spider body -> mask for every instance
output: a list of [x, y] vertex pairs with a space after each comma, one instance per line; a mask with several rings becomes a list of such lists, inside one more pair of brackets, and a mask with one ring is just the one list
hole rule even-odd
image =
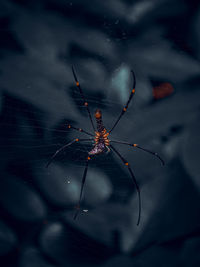
[[97, 109], [95, 113], [95, 115], [97, 126], [97, 130], [95, 133], [94, 141], [94, 145], [92, 149], [88, 154], [93, 156], [99, 154], [106, 152], [108, 152], [111, 150], [107, 147], [109, 146], [109, 141], [108, 136], [109, 134], [105, 128], [102, 121], [102, 115], [101, 110]]
[[[133, 87], [130, 93], [129, 99], [112, 127], [108, 132], [103, 124], [102, 118], [102, 114], [100, 109], [95, 110], [96, 129], [94, 125], [88, 104], [86, 100], [79, 82], [76, 75], [74, 68], [72, 66], [72, 72], [76, 83], [77, 88], [78, 88], [80, 93], [83, 100], [83, 104], [87, 110], [91, 124], [93, 128], [95, 134], [92, 134], [86, 131], [81, 128], [76, 128], [71, 125], [67, 125], [68, 129], [73, 129], [80, 132], [93, 137], [94, 142], [93, 147], [88, 153], [85, 163], [85, 169], [83, 174], [80, 193], [79, 200], [77, 207], [77, 211], [74, 217], [75, 220], [80, 210], [80, 206], [83, 192], [84, 185], [86, 180], [87, 173], [89, 161], [97, 155], [103, 153], [108, 152], [111, 150], [116, 154], [127, 168], [131, 176], [137, 192], [138, 196], [138, 218], [137, 225], [139, 225], [141, 213], [141, 204], [140, 189], [137, 182], [131, 167], [127, 161], [118, 151], [111, 143], [121, 144], [131, 146], [129, 147], [140, 149], [149, 153], [157, 157], [162, 163], [164, 166], [164, 162], [160, 156], [156, 153], [142, 147], [137, 144], [130, 143], [122, 141], [113, 140], [108, 137], [120, 120], [121, 118], [127, 110], [132, 98], [135, 93], [136, 80], [135, 75], [133, 71], [131, 71], [133, 76]], [[54, 154], [50, 159], [46, 166], [48, 167], [52, 161], [59, 153], [63, 151], [69, 146], [76, 142], [85, 142], [83, 141], [91, 142], [92, 139], [82, 139], [76, 138], [60, 148]]]

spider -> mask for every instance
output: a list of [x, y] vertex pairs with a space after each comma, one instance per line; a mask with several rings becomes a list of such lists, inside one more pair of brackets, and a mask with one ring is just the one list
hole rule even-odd
[[82, 180], [79, 199], [76, 212], [75, 211], [74, 219], [76, 219], [80, 209], [83, 192], [84, 186], [86, 179], [89, 161], [94, 157], [99, 154], [105, 153], [111, 150], [120, 158], [123, 163], [127, 168], [133, 180], [138, 196], [138, 214], [137, 225], [139, 225], [141, 216], [141, 202], [140, 189], [130, 165], [128, 162], [118, 151], [111, 143], [116, 143], [130, 146], [134, 148], [143, 150], [155, 156], [160, 160], [163, 165], [165, 164], [162, 158], [155, 152], [153, 152], [136, 144], [126, 142], [122, 141], [112, 140], [108, 138], [108, 137], [115, 128], [124, 114], [126, 112], [135, 92], [136, 83], [136, 79], [133, 69], [131, 71], [133, 78], [133, 86], [128, 100], [114, 124], [110, 130], [107, 130], [104, 125], [102, 119], [102, 113], [100, 109], [96, 109], [94, 116], [96, 120], [96, 129], [93, 122], [88, 102], [86, 100], [82, 89], [77, 77], [74, 67], [72, 65], [72, 71], [76, 85], [78, 89], [83, 100], [83, 103], [87, 110], [92, 127], [94, 131], [94, 134], [89, 133], [81, 128], [77, 128], [69, 124], [66, 126], [70, 129], [73, 129], [80, 132], [92, 137], [88, 139], [81, 139], [77, 138], [69, 142], [56, 151], [52, 156], [48, 162], [46, 166], [47, 168], [58, 154], [62, 152], [68, 147], [77, 142], [93, 141], [93, 147], [88, 153], [85, 163], [85, 167], [83, 175]]

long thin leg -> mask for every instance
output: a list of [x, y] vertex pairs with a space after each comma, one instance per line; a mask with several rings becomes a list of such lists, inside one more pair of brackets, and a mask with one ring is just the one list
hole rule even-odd
[[134, 184], [135, 184], [138, 195], [138, 219], [137, 224], [138, 226], [140, 222], [141, 212], [141, 203], [140, 190], [135, 177], [131, 168], [129, 164], [126, 160], [126, 159], [122, 157], [120, 153], [111, 145], [110, 144], [111, 149], [116, 153], [126, 166], [127, 166], [133, 180]]
[[76, 130], [80, 132], [82, 132], [93, 137], [94, 137], [94, 135], [86, 131], [81, 128], [77, 128], [69, 124], [67, 124], [67, 128], [71, 129], [69, 128]]
[[76, 209], [77, 209], [75, 215], [74, 214], [74, 219], [76, 219], [80, 211], [81, 200], [82, 198], [83, 190], [86, 179], [87, 172], [88, 168], [88, 165], [90, 158], [89, 156], [86, 161], [85, 169], [83, 175], [81, 186], [81, 189], [78, 203]]
[[127, 110], [130, 102], [132, 98], [135, 93], [136, 81], [135, 75], [132, 69], [131, 72], [133, 76], [133, 88], [130, 95], [128, 100], [125, 106], [122, 110], [121, 113], [113, 126], [109, 132], [110, 134], [116, 126], [120, 120], [121, 118]]
[[51, 164], [54, 159], [59, 153], [63, 151], [69, 146], [76, 142], [85, 141], [91, 141], [91, 139], [79, 139], [77, 138], [71, 141], [65, 145], [63, 146], [55, 152], [47, 163], [46, 166], [46, 168]]
[[158, 153], [152, 151], [145, 148], [141, 147], [137, 144], [133, 144], [125, 142], [118, 141], [114, 140], [110, 140], [110, 142], [115, 143], [123, 144], [128, 145], [132, 147], [134, 147], [142, 150], [151, 154], [155, 156], [160, 160], [163, 165], [165, 165], [165, 163], [163, 159], [158, 155]]
[[88, 105], [88, 102], [86, 100], [81, 87], [76, 75], [75, 71], [73, 66], [72, 65], [72, 70], [73, 74], [76, 84], [77, 88], [78, 88], [82, 98], [84, 102], [84, 106], [88, 109], [87, 110], [89, 117], [90, 120], [94, 131], [95, 131], [95, 129], [92, 118]]

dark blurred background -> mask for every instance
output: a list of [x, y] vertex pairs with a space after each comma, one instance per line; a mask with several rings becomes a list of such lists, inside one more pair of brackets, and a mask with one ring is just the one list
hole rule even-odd
[[[0, 267], [97, 266], [105, 267], [118, 266], [191, 266], [200, 266], [200, 214], [199, 210], [200, 192], [200, 128], [199, 124], [200, 108], [200, 5], [198, 0], [109, 0], [105, 1], [55, 0], [1, 0], [0, 5], [0, 130], [1, 175], [0, 182]], [[131, 69], [134, 70], [137, 80], [136, 93], [130, 107], [112, 134], [112, 138], [135, 143], [157, 152], [164, 158], [166, 165], [162, 166], [157, 158], [140, 150], [121, 145], [114, 145], [130, 163], [141, 189], [142, 205], [141, 223], [137, 227], [138, 201], [136, 191], [130, 175], [120, 161], [112, 152], [98, 157], [90, 162], [81, 212], [77, 220], [73, 220], [74, 208], [78, 200], [84, 167], [84, 160], [91, 145], [74, 145], [56, 158], [47, 170], [45, 164], [53, 153], [60, 147], [74, 138], [87, 136], [66, 127], [67, 122], [91, 132], [93, 131], [80, 95], [75, 85], [71, 69], [73, 63], [92, 112], [97, 108], [102, 109], [105, 126], [110, 129], [128, 98], [132, 85]]]

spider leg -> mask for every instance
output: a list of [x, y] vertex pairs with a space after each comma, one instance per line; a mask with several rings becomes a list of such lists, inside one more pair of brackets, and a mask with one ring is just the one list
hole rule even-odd
[[125, 106], [122, 110], [118, 118], [113, 126], [109, 132], [110, 134], [116, 126], [120, 120], [121, 118], [127, 110], [130, 102], [132, 98], [135, 93], [136, 81], [135, 75], [132, 69], [131, 72], [133, 76], [133, 88], [130, 95], [128, 100]]
[[48, 167], [52, 162], [57, 155], [61, 152], [63, 151], [69, 146], [76, 142], [85, 141], [91, 141], [91, 139], [79, 139], [77, 138], [71, 141], [65, 145], [63, 146], [55, 152], [47, 163], [46, 166], [47, 169]]
[[125, 142], [118, 141], [114, 140], [110, 140], [110, 142], [122, 144], [129, 145], [129, 146], [137, 148], [149, 153], [155, 156], [161, 161], [162, 165], [165, 165], [165, 163], [163, 159], [159, 156], [157, 152], [154, 152], [145, 148], [142, 147], [137, 144], [133, 144]]
[[80, 132], [82, 132], [93, 137], [94, 135], [86, 131], [81, 128], [77, 128], [69, 124], [67, 124], [67, 128], [69, 128], [70, 130], [70, 128]]
[[111, 145], [110, 144], [111, 149], [116, 153], [126, 166], [127, 166], [133, 180], [134, 184], [135, 184], [138, 195], [138, 219], [137, 224], [138, 226], [140, 222], [141, 212], [141, 202], [140, 189], [138, 185], [135, 177], [131, 168], [129, 164], [126, 160], [126, 159], [122, 157], [120, 153]]
[[86, 179], [87, 172], [88, 168], [88, 165], [90, 158], [89, 156], [86, 161], [85, 169], [84, 171], [82, 180], [81, 185], [81, 189], [78, 203], [76, 209], [77, 209], [75, 214], [74, 216], [74, 220], [76, 219], [80, 211], [81, 200], [82, 198], [83, 190]]
[[81, 87], [79, 82], [77, 78], [77, 76], [75, 72], [73, 65], [72, 67], [72, 71], [76, 84], [77, 88], [78, 88], [82, 98], [84, 102], [84, 106], [88, 109], [87, 110], [89, 117], [90, 120], [94, 131], [95, 131], [95, 129], [91, 114], [91, 113], [88, 106], [88, 102], [86, 100]]

